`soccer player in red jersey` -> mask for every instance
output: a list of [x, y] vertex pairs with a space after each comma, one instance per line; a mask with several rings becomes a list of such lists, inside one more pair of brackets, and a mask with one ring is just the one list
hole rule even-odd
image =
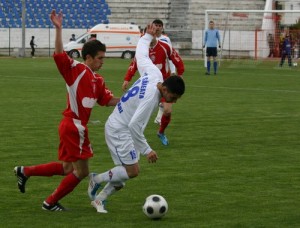
[[60, 175], [65, 176], [57, 188], [51, 195], [47, 197], [43, 203], [42, 208], [49, 211], [61, 211], [66, 210], [58, 201], [74, 190], [81, 180], [88, 176], [89, 172], [88, 159], [93, 156], [92, 148], [89, 139], [87, 126], [93, 106], [97, 103], [102, 106], [114, 106], [118, 103], [119, 99], [114, 97], [111, 91], [106, 88], [103, 77], [94, 72], [101, 68], [105, 56], [106, 46], [99, 41], [95, 40], [85, 43], [82, 50], [83, 64], [77, 61], [72, 59], [63, 51], [62, 34], [62, 28], [63, 16], [62, 12], [56, 14], [55, 10], [51, 11], [51, 20], [56, 29], [55, 46], [55, 52], [53, 56], [58, 69], [66, 83], [68, 95], [67, 106], [63, 113], [63, 118], [59, 126], [59, 130], [60, 142], [58, 152], [58, 159], [63, 162], [53, 162], [31, 166], [17, 166], [14, 170], [17, 177], [19, 190], [25, 194], [25, 184], [29, 177], [34, 176], [47, 176]]
[[[181, 58], [174, 48], [173, 48], [166, 42], [154, 38], [151, 42], [149, 52], [149, 56], [152, 61], [156, 66], [162, 73], [164, 80], [168, 78], [171, 74], [169, 64], [169, 59], [173, 62], [177, 70], [177, 75], [182, 76], [184, 72], [184, 64]], [[165, 130], [171, 121], [172, 103], [166, 103], [163, 98], [161, 102], [163, 106], [158, 108], [163, 109], [162, 115], [156, 118], [155, 122], [160, 124], [159, 130], [157, 134], [161, 141], [163, 145], [168, 145], [169, 142], [165, 134]], [[122, 87], [124, 91], [127, 89], [129, 83], [137, 70], [137, 63], [135, 57], [130, 65], [124, 78], [124, 81]]]

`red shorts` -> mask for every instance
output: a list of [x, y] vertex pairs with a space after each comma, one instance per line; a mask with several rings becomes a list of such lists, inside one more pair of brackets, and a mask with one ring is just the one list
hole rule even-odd
[[93, 152], [88, 136], [88, 130], [86, 125], [81, 124], [80, 120], [69, 118], [64, 118], [61, 122], [59, 126], [59, 133], [60, 141], [58, 153], [58, 159], [62, 161], [69, 162], [74, 162], [80, 160], [85, 160], [93, 156]]

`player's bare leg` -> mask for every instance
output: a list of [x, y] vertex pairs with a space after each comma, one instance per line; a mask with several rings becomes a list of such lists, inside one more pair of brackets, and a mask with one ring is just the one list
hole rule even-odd
[[158, 111], [157, 115], [154, 121], [154, 123], [159, 124], [160, 126], [161, 122], [161, 120], [164, 110], [163, 105], [164, 104], [160, 102], [159, 104]]
[[169, 124], [171, 120], [172, 107], [172, 103], [170, 103], [164, 102], [163, 105], [164, 110], [163, 113], [161, 120], [161, 124], [159, 130], [157, 134], [163, 145], [167, 146], [169, 143], [169, 142], [165, 134], [165, 130]]

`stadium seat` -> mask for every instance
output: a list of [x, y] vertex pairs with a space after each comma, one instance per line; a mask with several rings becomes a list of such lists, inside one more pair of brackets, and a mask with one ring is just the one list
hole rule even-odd
[[[112, 14], [105, 0], [89, 0], [88, 2], [85, 0], [55, 0], [51, 1], [45, 0], [26, 0], [26, 27], [31, 28], [37, 27], [40, 28], [48, 28], [50, 24], [49, 17], [50, 12], [53, 7], [58, 11], [62, 10], [64, 14], [65, 24], [64, 28], [75, 28], [72, 26], [76, 26], [76, 28], [91, 28], [97, 23], [104, 21], [108, 23], [107, 15]], [[0, 27], [4, 28], [8, 26], [18, 28], [22, 26], [22, 20], [21, 22], [22, 12], [22, 5], [21, 1], [13, 0], [6, 0], [0, 2], [0, 18], [1, 20]], [[87, 20], [88, 17], [91, 20]]]

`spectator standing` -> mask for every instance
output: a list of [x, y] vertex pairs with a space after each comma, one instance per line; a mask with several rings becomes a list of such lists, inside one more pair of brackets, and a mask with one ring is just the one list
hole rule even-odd
[[35, 36], [32, 36], [30, 43], [31, 51], [31, 57], [34, 58], [35, 58], [35, 47], [37, 47], [37, 45], [36, 45], [34, 40], [35, 38]]

